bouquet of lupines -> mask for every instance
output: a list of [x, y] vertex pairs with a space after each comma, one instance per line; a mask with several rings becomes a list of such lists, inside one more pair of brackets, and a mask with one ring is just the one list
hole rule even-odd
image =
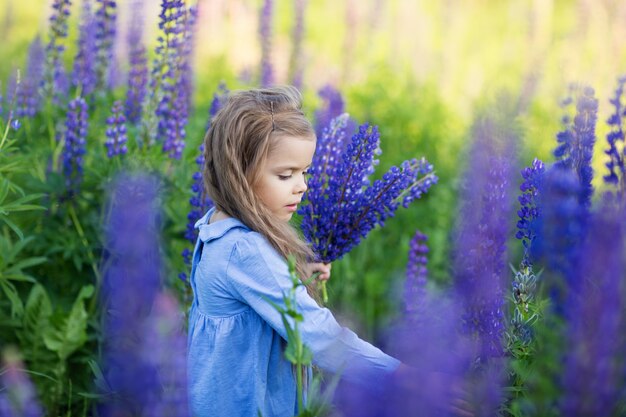
[[[413, 159], [404, 161], [399, 167], [393, 166], [381, 178], [371, 182], [370, 176], [378, 162], [376, 156], [382, 154], [379, 145], [380, 137], [377, 127], [366, 123], [360, 126], [357, 131], [349, 140], [346, 135], [347, 113], [332, 120], [329, 126], [318, 139], [316, 152], [309, 171], [308, 190], [305, 197], [305, 204], [298, 210], [302, 217], [302, 230], [306, 238], [310, 242], [319, 262], [329, 263], [342, 257], [361, 241], [375, 226], [383, 226], [386, 219], [393, 216], [400, 205], [406, 208], [414, 200], [421, 197], [438, 179], [433, 172], [433, 166], [424, 159]], [[323, 301], [327, 302], [326, 286], [322, 283]]]

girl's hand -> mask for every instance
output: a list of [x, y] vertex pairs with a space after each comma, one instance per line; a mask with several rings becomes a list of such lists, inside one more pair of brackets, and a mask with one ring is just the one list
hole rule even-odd
[[331, 273], [331, 264], [317, 263], [308, 263], [308, 273], [309, 277], [316, 272], [321, 273], [317, 276], [317, 280], [323, 281], [327, 281], [330, 277]]

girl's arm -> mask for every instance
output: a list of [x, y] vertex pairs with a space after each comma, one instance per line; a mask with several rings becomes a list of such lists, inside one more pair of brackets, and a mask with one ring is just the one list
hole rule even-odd
[[[342, 372], [342, 377], [355, 382], [370, 382], [373, 374], [390, 374], [398, 368], [400, 362], [369, 343], [361, 339], [352, 331], [339, 325], [329, 310], [318, 305], [307, 293], [304, 287], [300, 286], [296, 291], [297, 310], [305, 319], [298, 325], [304, 343], [313, 351], [313, 360], [316, 365], [329, 372]], [[288, 293], [292, 286], [287, 264], [262, 236], [256, 233], [248, 233], [245, 239], [240, 239], [234, 247], [227, 271], [229, 282], [236, 297], [251, 307], [286, 340], [286, 333], [280, 314], [270, 303], [284, 306], [283, 295]]]

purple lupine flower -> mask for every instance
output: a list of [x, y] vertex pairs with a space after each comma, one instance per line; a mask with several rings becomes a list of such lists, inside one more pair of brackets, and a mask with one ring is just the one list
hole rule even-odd
[[458, 406], [460, 398], [459, 389], [466, 393], [462, 396], [475, 416], [493, 416], [502, 402], [503, 370], [495, 364], [476, 371], [473, 362], [478, 347], [476, 342], [458, 332], [458, 324], [463, 310], [460, 302], [452, 297], [426, 292], [423, 305], [424, 315], [429, 320], [405, 321], [391, 327], [385, 338], [388, 342], [385, 351], [402, 362], [403, 369], [391, 375], [380, 375], [364, 373], [365, 378], [354, 383], [346, 379], [342, 380], [335, 394], [334, 401], [341, 416], [384, 417], [407, 416], [446, 416], [460, 415], [452, 412], [453, 404]]
[[583, 246], [580, 268], [572, 272], [579, 275], [582, 283], [578, 291], [572, 293], [564, 306], [567, 331], [567, 348], [563, 362], [564, 370], [562, 377], [563, 396], [560, 402], [560, 414], [574, 417], [583, 416], [610, 416], [619, 414], [620, 400], [623, 404], [623, 392], [624, 382], [620, 367], [623, 362], [623, 350], [624, 336], [622, 331], [626, 322], [623, 313], [626, 302], [623, 280], [626, 272], [624, 264], [624, 243], [623, 208], [615, 208], [605, 204], [590, 220], [589, 234]]
[[560, 165], [554, 165], [545, 172], [539, 192], [538, 207], [541, 213], [537, 220], [537, 237], [531, 247], [532, 258], [541, 262], [551, 271], [550, 278], [547, 282], [554, 309], [557, 314], [562, 314], [562, 307], [570, 291], [579, 287], [578, 276], [575, 272], [579, 267], [581, 256], [581, 245], [585, 238], [586, 230], [585, 224], [587, 213], [579, 201], [581, 184], [574, 170]]
[[44, 415], [42, 408], [38, 401], [35, 388], [24, 370], [24, 365], [17, 352], [10, 350], [6, 350], [3, 355], [4, 366], [0, 375], [0, 415], [8, 417], [14, 416], [27, 417], [38, 417]]
[[264, 0], [259, 15], [259, 32], [261, 48], [260, 77], [260, 82], [261, 86], [266, 87], [272, 85], [274, 82], [274, 70], [271, 62], [272, 32], [272, 25], [274, 4], [273, 0]]
[[209, 108], [209, 115], [205, 131], [207, 131], [210, 129], [213, 119], [219, 110], [223, 107], [226, 102], [228, 98], [230, 93], [225, 83], [220, 82], [217, 90], [214, 94], [211, 104]]
[[502, 353], [501, 341], [504, 330], [504, 290], [507, 271], [506, 262], [506, 244], [509, 234], [509, 222], [512, 212], [512, 205], [509, 197], [513, 166], [510, 138], [498, 138], [492, 125], [487, 121], [476, 125], [474, 132], [474, 141], [470, 149], [468, 166], [463, 177], [471, 180], [464, 184], [461, 193], [461, 204], [457, 229], [454, 243], [453, 264], [455, 290], [463, 303], [464, 313], [461, 324], [464, 331], [478, 339], [481, 344], [480, 361]]
[[[145, 354], [144, 337], [156, 297], [161, 287], [163, 266], [160, 255], [160, 216], [157, 203], [159, 183], [155, 177], [122, 175], [116, 178], [110, 193], [104, 244], [105, 261], [101, 296], [102, 310], [105, 314], [103, 328], [103, 375], [111, 392], [101, 392], [109, 401], [100, 406], [99, 414], [106, 417], [120, 415], [144, 415], [143, 411], [154, 398], [160, 398], [162, 388], [158, 374], [158, 370]], [[172, 357], [180, 353], [172, 351]]]
[[436, 182], [437, 178], [432, 172], [433, 168], [425, 159], [404, 161], [400, 167], [393, 167], [379, 179], [370, 184], [369, 176], [374, 172], [375, 156], [380, 153], [378, 128], [363, 124], [342, 152], [342, 144], [330, 144], [330, 138], [335, 136], [341, 139], [341, 128], [335, 125], [317, 145], [320, 152], [315, 156], [310, 171], [311, 177], [308, 183], [309, 189], [305, 197], [307, 203], [299, 209], [299, 214], [303, 215], [302, 230], [320, 261], [328, 263], [340, 258], [355, 246], [376, 226], [383, 226], [386, 219], [392, 216], [401, 204], [405, 207], [425, 192]]
[[[618, 79], [618, 83], [614, 96], [610, 101], [614, 109], [614, 111], [606, 122], [612, 130], [607, 135], [607, 140], [609, 147], [605, 152], [609, 157], [609, 161], [605, 164], [609, 171], [604, 177], [604, 181], [608, 184], [616, 185], [618, 197], [621, 199], [626, 189], [626, 181], [623, 146], [625, 137], [623, 129], [623, 120], [626, 115], [626, 107], [622, 103], [622, 97], [624, 93], [624, 87], [626, 83], [626, 76], [623, 76]], [[617, 147], [617, 142], [621, 142], [622, 148], [621, 153]]]
[[39, 87], [41, 84], [44, 72], [45, 56], [45, 52], [39, 36], [37, 36], [32, 42], [29, 48], [28, 57], [28, 65], [26, 74], [21, 83], [20, 91], [17, 95], [16, 110], [17, 117], [33, 117], [39, 110], [40, 104]]
[[95, 38], [96, 60], [95, 64], [96, 78], [96, 85], [99, 90], [103, 90], [110, 86], [110, 73], [113, 67], [111, 64], [113, 61], [113, 49], [116, 33], [117, 9], [117, 5], [115, 0], [96, 0], [97, 6], [95, 17]]
[[126, 116], [129, 122], [135, 124], [140, 121], [142, 110], [142, 103], [144, 102], [147, 90], [148, 77], [147, 52], [143, 38], [143, 0], [134, 0], [131, 5], [132, 17], [130, 21], [127, 38], [130, 67], [128, 77], [128, 86], [126, 100]]
[[82, 180], [83, 168], [83, 156], [86, 150], [86, 138], [88, 126], [88, 110], [87, 105], [84, 99], [79, 97], [70, 101], [68, 105], [68, 109], [63, 134], [64, 145], [63, 148], [63, 173], [65, 177], [67, 190], [70, 195], [76, 193]]
[[303, 81], [303, 60], [302, 46], [304, 34], [304, 19], [306, 0], [294, 0], [294, 24], [292, 34], [292, 49], [289, 64], [289, 74], [288, 78], [290, 83], [297, 88], [301, 89]]
[[156, 49], [157, 55], [152, 73], [151, 88], [155, 93], [148, 95], [149, 99], [144, 111], [148, 112], [154, 110], [155, 119], [151, 116], [143, 116], [147, 139], [152, 143], [157, 140], [162, 143], [163, 151], [173, 158], [179, 159], [185, 144], [185, 130], [191, 98], [192, 67], [190, 62], [192, 53], [193, 37], [197, 15], [197, 8], [193, 7], [186, 9], [184, 1], [171, 1], [163, 0], [159, 26], [163, 33], [158, 39], [159, 43]]
[[107, 148], [107, 156], [111, 158], [116, 155], [123, 155], [127, 153], [127, 148], [126, 144], [127, 140], [126, 127], [126, 119], [124, 115], [124, 109], [122, 103], [119, 101], [115, 101], [111, 111], [112, 115], [106, 119], [107, 127], [106, 134], [107, 138], [105, 145]]
[[406, 271], [406, 277], [404, 289], [404, 312], [408, 319], [423, 319], [423, 304], [426, 294], [426, 288], [428, 272], [427, 267], [427, 261], [428, 247], [426, 244], [427, 236], [418, 230], [415, 233], [410, 243], [409, 256]]
[[186, 354], [187, 347], [184, 329], [184, 317], [174, 296], [166, 292], [161, 292], [155, 297], [153, 310], [146, 320], [141, 338], [141, 357], [157, 371], [161, 389], [157, 396], [150, 399], [144, 406], [144, 416], [178, 416], [185, 417], [189, 416], [187, 395]]
[[524, 180], [520, 187], [521, 193], [518, 197], [520, 208], [517, 213], [520, 219], [517, 223], [517, 229], [516, 238], [521, 239], [524, 247], [524, 254], [522, 262], [522, 267], [527, 267], [531, 265], [530, 254], [530, 247], [533, 241], [536, 237], [535, 221], [539, 215], [539, 210], [537, 206], [538, 192], [543, 174], [545, 171], [544, 163], [535, 157], [531, 166], [523, 169], [521, 173]]
[[324, 130], [329, 128], [332, 120], [342, 115], [345, 111], [345, 106], [343, 98], [341, 94], [337, 89], [330, 85], [326, 85], [318, 91], [318, 95], [323, 99], [323, 105], [321, 109], [316, 110], [314, 118], [315, 120], [315, 130], [318, 140], [323, 137]]
[[63, 63], [63, 53], [65, 49], [64, 41], [67, 37], [68, 29], [68, 21], [70, 14], [70, 8], [71, 4], [70, 0], [54, 0], [52, 5], [53, 11], [49, 19], [50, 23], [48, 43], [46, 47], [46, 59], [43, 77], [41, 87], [43, 96], [47, 99], [57, 99], [64, 94], [67, 88], [67, 77]]
[[91, 8], [91, 1], [85, 0], [83, 4], [80, 27], [80, 33], [78, 43], [78, 50], [74, 61], [74, 65], [71, 79], [73, 86], [81, 88], [81, 95], [88, 96], [93, 92], [97, 84], [96, 63], [97, 54], [96, 35], [96, 27], [97, 23]]
[[591, 163], [595, 141], [595, 129], [597, 117], [598, 102], [594, 97], [594, 91], [590, 86], [576, 90], [576, 113], [573, 123], [563, 131], [557, 134], [557, 140], [559, 144], [553, 154], [558, 158], [557, 165], [574, 169], [581, 184], [579, 199], [581, 205], [587, 210], [591, 204], [593, 171]]

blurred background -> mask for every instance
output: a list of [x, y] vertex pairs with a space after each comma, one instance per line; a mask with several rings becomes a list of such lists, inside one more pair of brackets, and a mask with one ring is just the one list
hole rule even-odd
[[[272, 1], [271, 30], [267, 55], [277, 84], [293, 81], [292, 71], [300, 71], [306, 108], [312, 120], [322, 101], [317, 92], [327, 84], [342, 92], [346, 110], [355, 120], [379, 125], [383, 153], [378, 174], [408, 158], [425, 156], [434, 165], [441, 182], [422, 200], [389, 221], [384, 231], [378, 230], [336, 266], [331, 285], [331, 303], [351, 316], [371, 338], [395, 310], [393, 301], [403, 278], [411, 229], [420, 229], [429, 236], [429, 265], [431, 280], [447, 282], [450, 232], [454, 225], [458, 184], [473, 120], [491, 109], [506, 107], [514, 114], [505, 127], [517, 136], [519, 168], [529, 164], [535, 156], [549, 162], [561, 116], [560, 104], [572, 82], [593, 86], [599, 99], [599, 120], [606, 120], [610, 111], [608, 101], [618, 76], [626, 71], [626, 2], [618, 0], [414, 0], [352, 0], [278, 1]], [[260, 35], [261, 0], [200, 0], [194, 54], [195, 94], [185, 159], [192, 159], [202, 139], [207, 109], [221, 81], [231, 90], [259, 84], [263, 40]], [[28, 47], [36, 35], [46, 39], [52, 1], [39, 0], [3, 0], [0, 9], [0, 79], [6, 87], [11, 74], [26, 65]], [[126, 34], [130, 26], [132, 1], [119, 1], [114, 61], [119, 71], [117, 86], [125, 85], [124, 72], [128, 66]], [[140, 1], [145, 37], [149, 53], [153, 54], [158, 29], [159, 1]], [[74, 3], [70, 17], [66, 58], [68, 68], [79, 36], [80, 2]], [[173, 235], [181, 230], [185, 208], [179, 205], [171, 209], [182, 220], [169, 231]], [[605, 161], [601, 146], [597, 146], [593, 164], [600, 171]], [[188, 165], [178, 169], [183, 185], [194, 168]], [[174, 259], [182, 244], [173, 238], [170, 250]], [[598, 138], [604, 134], [604, 123], [599, 123]], [[298, 9], [304, 18], [298, 23]], [[301, 33], [301, 45], [295, 39]]]

